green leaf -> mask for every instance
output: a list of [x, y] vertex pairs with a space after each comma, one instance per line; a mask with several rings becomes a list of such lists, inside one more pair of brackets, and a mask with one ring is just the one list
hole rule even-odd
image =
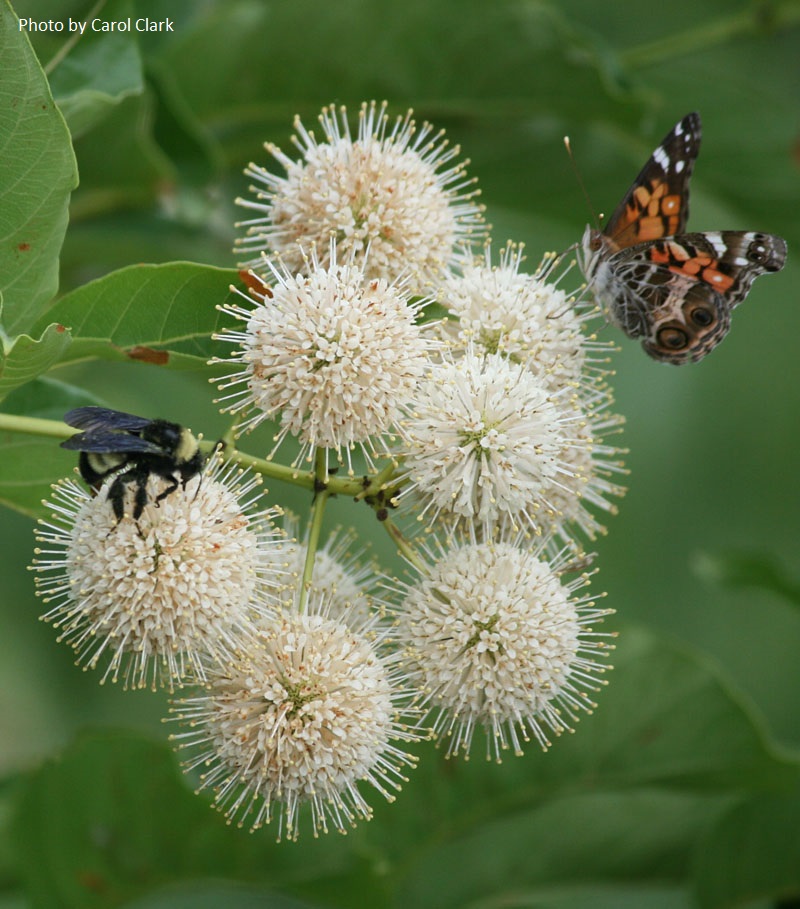
[[531, 748], [522, 758], [509, 757], [500, 767], [479, 759], [471, 762], [435, 760], [427, 752], [395, 804], [376, 807], [376, 817], [366, 835], [409, 874], [397, 905], [456, 906], [484, 905], [479, 898], [514, 906], [513, 895], [524, 894], [533, 906], [553, 891], [579, 885], [597, 891], [624, 883], [658, 887], [669, 881], [678, 887], [687, 881], [702, 826], [741, 791], [791, 790], [799, 776], [798, 763], [772, 747], [753, 713], [712, 666], [696, 655], [629, 627], [622, 632], [609, 687], [597, 696], [598, 710], [578, 724], [574, 735], [561, 736], [546, 754]]
[[167, 747], [123, 730], [82, 735], [55, 760], [50, 760], [23, 780], [12, 825], [20, 873], [26, 883], [32, 906], [68, 906], [72, 909], [109, 909], [173, 882], [206, 879], [226, 880], [246, 880], [294, 890], [305, 880], [345, 873], [359, 864], [348, 852], [347, 841], [338, 836], [308, 841], [301, 851], [290, 844], [276, 844], [270, 831], [253, 834], [226, 825], [223, 817], [185, 787], [174, 756]]
[[121, 735], [113, 739], [84, 737], [58, 760], [49, 762], [31, 776], [23, 791], [15, 824], [20, 870], [26, 880], [32, 902], [37, 905], [66, 905], [74, 907], [109, 907], [168, 879], [166, 871], [185, 867], [198, 840], [191, 832], [202, 829], [206, 807], [181, 788], [177, 771], [168, 752], [133, 736]]
[[[501, 768], [482, 760], [483, 732], [475, 733], [476, 760], [431, 761], [427, 753], [398, 802], [386, 811], [387, 836], [397, 840], [403, 824], [409, 825], [404, 840], [410, 843], [460, 830], [466, 824], [537, 805], [545, 800], [579, 791], [629, 790], [634, 787], [660, 787], [706, 795], [724, 795], [733, 791], [792, 787], [798, 775], [798, 765], [770, 744], [758, 717], [719, 673], [700, 656], [628, 626], [622, 631], [606, 688], [596, 695], [597, 709], [577, 723], [574, 734], [561, 735], [545, 754], [530, 743], [523, 758], [505, 758]], [[375, 822], [381, 827], [385, 812], [381, 809]]]
[[624, 883], [619, 885], [588, 886], [570, 885], [562, 887], [553, 887], [531, 899], [528, 895], [520, 894], [517, 900], [504, 905], [504, 909], [512, 909], [517, 906], [521, 909], [696, 909], [692, 896], [686, 889], [657, 883], [652, 885], [637, 885]]
[[43, 374], [63, 356], [70, 343], [70, 335], [59, 323], [51, 323], [44, 330], [40, 338], [36, 339], [26, 335], [20, 335], [7, 343], [3, 343], [3, 348], [0, 352], [0, 400], [16, 388]]
[[[51, 486], [56, 480], [69, 474], [76, 465], [75, 454], [59, 448], [58, 439], [6, 431], [0, 433], [0, 503], [32, 517], [39, 517], [46, 513], [41, 501], [49, 495]], [[74, 387], [47, 379], [37, 379], [11, 393], [3, 404], [3, 413], [46, 419], [60, 420], [64, 413], [71, 408], [95, 402], [93, 398]]]
[[64, 297], [47, 312], [47, 321], [54, 320], [71, 330], [73, 341], [61, 363], [99, 357], [114, 360], [130, 359], [176, 369], [195, 369], [203, 367], [211, 356], [230, 354], [230, 346], [211, 341], [211, 335], [220, 328], [223, 318], [215, 307], [227, 301], [231, 282], [239, 280], [236, 272], [192, 263], [170, 263], [162, 265], [137, 265], [119, 270], [79, 288]]
[[694, 566], [698, 575], [714, 583], [733, 588], [755, 588], [769, 591], [789, 601], [795, 606], [800, 606], [800, 582], [791, 577], [781, 564], [775, 559], [766, 554], [741, 552], [718, 552], [713, 554], [703, 553], [695, 559]]
[[696, 888], [698, 903], [704, 909], [717, 909], [748, 904], [758, 898], [800, 897], [800, 789], [789, 795], [758, 795], [732, 807], [717, 819], [701, 842], [697, 851]]
[[4, 302], [4, 329], [9, 336], [28, 329], [55, 293], [58, 285], [59, 255], [66, 227], [70, 193], [77, 184], [77, 169], [66, 125], [53, 100], [45, 77], [11, 7], [4, 1], [0, 9], [0, 157], [3, 171], [0, 183], [0, 289]]
[[453, 768], [457, 805], [443, 799], [443, 779], [426, 789], [428, 772], [422, 766], [393, 812], [439, 819], [435, 825], [419, 823], [416, 843], [428, 836], [428, 846], [402, 886], [400, 905], [455, 907], [483, 906], [485, 901], [505, 905], [538, 905], [555, 890], [581, 885], [594, 891], [625, 885], [679, 883], [687, 879], [700, 834], [730, 796], [742, 788], [788, 787], [797, 777], [798, 765], [771, 749], [756, 721], [706, 663], [646, 635], [626, 630], [608, 691], [601, 693], [597, 713], [579, 724], [575, 735], [556, 741], [550, 753], [504, 762], [503, 767]]
[[552, 750], [556, 761], [547, 762], [546, 775], [554, 781], [563, 763], [607, 784], [628, 786], [659, 784], [709, 791], [738, 787], [788, 787], [797, 778], [798, 766], [770, 743], [761, 718], [730, 683], [701, 655], [628, 627], [621, 634], [619, 650], [614, 655], [615, 670], [608, 676], [609, 688], [598, 696], [599, 705], [595, 715], [582, 722], [575, 735], [557, 741]]
[[[53, 95], [67, 122], [73, 137], [77, 137], [90, 129], [127, 96], [143, 93], [144, 77], [138, 43], [134, 34], [126, 32], [96, 32], [89, 23], [84, 33], [53, 70], [50, 82]], [[122, 21], [134, 15], [134, 8], [130, 0], [113, 0], [103, 7], [103, 20]]]
[[323, 904], [314, 904], [286, 897], [266, 888], [257, 888], [233, 883], [209, 882], [170, 887], [155, 892], [126, 904], [125, 909], [223, 909], [294, 909], [310, 909]]
[[605, 886], [623, 883], [681, 881], [687, 873], [695, 831], [709, 820], [716, 807], [712, 802], [680, 794], [646, 790], [631, 792], [600, 793], [553, 799], [536, 810], [519, 813], [478, 827], [469, 834], [428, 852], [401, 887], [399, 905], [428, 909], [465, 909], [487, 905], [530, 905], [560, 884]]

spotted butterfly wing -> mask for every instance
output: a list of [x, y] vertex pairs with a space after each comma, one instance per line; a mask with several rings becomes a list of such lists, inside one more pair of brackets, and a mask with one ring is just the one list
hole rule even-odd
[[701, 138], [701, 123], [698, 113], [691, 113], [683, 118], [664, 138], [645, 165], [623, 199], [607, 222], [603, 233], [617, 249], [683, 233], [688, 219], [689, 205], [689, 182], [699, 150]]
[[626, 286], [634, 289], [635, 298], [632, 306], [630, 295], [617, 298], [616, 320], [630, 337], [640, 337], [645, 351], [653, 358], [678, 365], [704, 358], [730, 330], [731, 312], [746, 296], [755, 278], [765, 273], [779, 271], [785, 262], [786, 244], [780, 237], [757, 232], [723, 231], [686, 234], [651, 242], [643, 250], [638, 246], [625, 248], [614, 257], [616, 273]]
[[641, 338], [644, 349], [653, 358], [676, 365], [703, 358], [721, 341], [730, 328], [730, 311], [744, 299], [754, 279], [764, 273], [779, 271], [785, 262], [786, 244], [780, 237], [752, 231], [724, 231], [684, 234], [688, 213], [689, 181], [700, 146], [701, 130], [699, 114], [693, 113], [680, 120], [653, 154], [601, 232], [587, 226], [583, 241], [583, 267], [591, 289], [611, 320], [631, 338]]

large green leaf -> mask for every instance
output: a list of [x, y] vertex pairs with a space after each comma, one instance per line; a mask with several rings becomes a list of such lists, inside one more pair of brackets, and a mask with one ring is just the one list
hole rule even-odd
[[[283, 143], [293, 114], [299, 109], [311, 123], [320, 105], [336, 101], [355, 107], [360, 101], [386, 97], [401, 105], [411, 103], [423, 116], [458, 124], [472, 134], [477, 125], [515, 123], [558, 103], [559, 116], [578, 116], [583, 112], [583, 98], [590, 93], [603, 109], [619, 108], [617, 98], [637, 103], [637, 87], [590, 35], [570, 27], [555, 4], [536, 2], [523, 4], [502, 0], [488, 7], [483, 0], [412, 0], [398, 5], [365, 0], [344, 0], [335, 4], [304, 0], [300, 3], [263, 6], [238, 1], [194, 21], [182, 40], [161, 48], [160, 58], [171, 70], [171, 95], [181, 100], [215, 136], [235, 160], [248, 160], [268, 138]], [[304, 66], [297, 68], [291, 43], [284, 39], [300, 29], [303, 33]], [[249, 55], [238, 52], [243, 43], [268, 56], [270, 67], [253, 67]], [[219, 68], [211, 75], [201, 63], [213, 52]], [[241, 87], [232, 98], [224, 88], [230, 83]], [[558, 139], [554, 149], [563, 157]]]
[[220, 327], [221, 317], [216, 308], [227, 300], [231, 281], [238, 280], [236, 272], [190, 263], [171, 263], [163, 265], [135, 265], [112, 273], [79, 288], [64, 297], [50, 309], [41, 324], [54, 321], [66, 327], [74, 339], [61, 363], [96, 357], [119, 360], [130, 359], [171, 368], [201, 368], [211, 356], [229, 354], [230, 348], [211, 341], [211, 334]]
[[695, 560], [695, 568], [699, 576], [712, 582], [733, 588], [754, 588], [766, 590], [779, 596], [796, 607], [800, 606], [800, 582], [789, 576], [788, 572], [774, 559], [764, 553], [740, 552], [718, 552], [699, 555]]
[[[466, 907], [490, 898], [514, 906], [514, 899], [567, 898], [571, 887], [613, 889], [624, 884], [652, 893], [655, 906], [677, 904], [681, 883], [688, 879], [701, 833], [737, 790], [722, 787], [718, 779], [701, 789], [694, 766], [687, 768], [683, 781], [673, 768], [664, 786], [664, 759], [653, 754], [643, 736], [665, 735], [678, 755], [697, 751], [699, 763], [718, 761], [713, 735], [738, 722], [728, 762], [750, 768], [751, 788], [780, 784], [786, 773], [753, 772], [752, 747], [741, 748], [747, 737], [758, 739], [746, 715], [707, 669], [643, 636], [637, 636], [617, 671], [616, 686], [624, 695], [614, 703], [603, 703], [609, 725], [593, 739], [586, 721], [587, 747], [605, 743], [597, 761], [577, 772], [574, 761], [556, 746], [549, 754], [510, 760], [502, 766], [437, 761], [430, 748], [423, 749], [423, 766], [415, 772], [395, 805], [381, 806], [373, 823], [361, 826], [350, 838], [305, 839], [302, 847], [273, 844], [269, 829], [251, 836], [233, 833], [206, 803], [185, 791], [168, 750], [125, 733], [80, 739], [63, 757], [29, 776], [15, 820], [15, 835], [25, 876], [38, 899], [77, 907], [108, 906], [168, 882], [204, 877], [260, 881], [320, 904], [359, 905], [357, 894], [372, 893], [370, 906], [385, 905], [386, 895], [394, 893], [397, 905]], [[687, 720], [692, 709], [711, 722], [709, 742], [669, 721], [676, 698], [642, 683], [644, 675], [671, 663], [677, 674], [695, 679], [682, 710]], [[605, 766], [612, 749], [622, 759], [619, 770]], [[764, 754], [760, 763], [779, 771], [782, 763]], [[624, 754], [638, 755], [642, 768], [634, 772]], [[633, 714], [629, 723], [619, 722], [622, 710]], [[729, 719], [722, 719], [726, 699]]]
[[77, 169], [66, 125], [52, 98], [44, 75], [11, 7], [3, 0], [0, 10], [0, 160], [3, 164], [0, 179], [0, 291], [3, 297], [3, 327], [9, 337], [28, 328], [55, 293], [58, 285], [59, 255], [67, 222], [67, 210], [70, 194], [77, 184]]
[[701, 797], [734, 791], [789, 789], [800, 772], [797, 764], [768, 741], [758, 716], [704, 658], [632, 628], [624, 629], [607, 687], [597, 695], [598, 706], [594, 714], [580, 721], [574, 734], [558, 737], [546, 754], [531, 745], [523, 758], [508, 757], [500, 768], [481, 759], [482, 745], [476, 735], [477, 760], [432, 761], [427, 754], [398, 803], [378, 813], [396, 838], [399, 824], [408, 824], [407, 841], [459, 831], [466, 825], [578, 792], [628, 791], [633, 787], [695, 792]]
[[800, 815], [800, 790], [787, 795], [756, 796], [733, 806], [715, 821], [701, 843], [697, 856], [696, 885], [699, 906], [703, 909], [724, 909], [731, 906], [749, 905], [757, 898], [787, 899], [786, 907], [797, 905], [788, 898], [800, 899], [800, 836], [798, 832], [798, 819]]
[[[53, 69], [50, 82], [53, 95], [67, 122], [73, 137], [77, 137], [91, 128], [127, 96], [141, 93], [145, 87], [139, 48], [135, 34], [128, 32], [105, 32], [92, 30], [91, 19], [79, 18], [80, 23], [86, 25], [85, 30]], [[123, 21], [136, 17], [133, 0], [112, 0], [103, 6], [102, 19], [108, 21]]]
[[126, 731], [83, 735], [57, 759], [46, 763], [22, 782], [13, 824], [17, 860], [34, 906], [69, 906], [73, 909], [109, 909], [175, 881], [240, 879], [285, 885], [357, 869], [358, 865], [338, 836], [312, 844], [310, 852], [276, 844], [270, 834], [253, 835], [227, 826], [223, 818], [190, 792], [182, 780], [175, 759], [168, 748]]
[[605, 784], [626, 786], [661, 784], [710, 792], [727, 788], [770, 788], [791, 785], [798, 772], [798, 766], [770, 742], [758, 713], [699, 653], [692, 653], [645, 634], [623, 630], [619, 651], [613, 658], [616, 668], [608, 677], [609, 687], [597, 697], [601, 707], [575, 734], [557, 742], [553, 749], [553, 758], [543, 770], [548, 780], [558, 778], [559, 756], [575, 769], [580, 768], [589, 779], [602, 779]]
[[681, 794], [642, 790], [633, 792], [598, 793], [554, 799], [537, 809], [507, 816], [500, 820], [478, 826], [472, 833], [428, 852], [403, 885], [396, 905], [428, 909], [470, 909], [490, 905], [517, 906], [532, 905], [555, 889], [592, 884], [597, 888], [650, 881], [654, 885], [685, 878], [697, 830], [708, 822], [716, 808], [713, 803]]
[[449, 803], [442, 777], [432, 781], [424, 764], [412, 780], [404, 801], [391, 810], [409, 822], [408, 841], [413, 839], [414, 810], [417, 814], [416, 836], [431, 838], [402, 886], [398, 905], [430, 906], [539, 905], [539, 901], [577, 885], [594, 892], [624, 885], [660, 886], [669, 881], [678, 886], [689, 877], [702, 832], [737, 790], [788, 788], [798, 776], [798, 764], [770, 750], [754, 719], [708, 666], [645, 635], [627, 631], [608, 691], [602, 694], [597, 714], [582, 723], [574, 736], [556, 742], [548, 754], [504, 762], [503, 767], [453, 768], [452, 774], [459, 803]]
[[46, 326], [40, 338], [34, 338], [27, 335], [20, 335], [1, 347], [0, 354], [0, 400], [11, 391], [44, 373], [62, 358], [71, 340], [69, 334], [62, 325], [56, 323]]

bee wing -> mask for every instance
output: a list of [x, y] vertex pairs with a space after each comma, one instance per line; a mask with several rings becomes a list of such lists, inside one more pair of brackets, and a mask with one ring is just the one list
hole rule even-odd
[[128, 453], [139, 453], [164, 454], [164, 449], [142, 438], [123, 431], [105, 431], [91, 431], [78, 433], [60, 443], [60, 447], [71, 450], [102, 453], [118, 452], [123, 454]]
[[149, 424], [151, 420], [131, 414], [97, 406], [87, 406], [73, 409], [66, 413], [63, 419], [68, 425], [91, 432], [98, 430], [114, 430], [130, 432], [139, 431]]

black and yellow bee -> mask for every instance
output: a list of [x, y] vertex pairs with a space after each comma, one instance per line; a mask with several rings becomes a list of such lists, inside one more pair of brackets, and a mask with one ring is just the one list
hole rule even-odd
[[202, 470], [204, 459], [197, 440], [189, 430], [175, 423], [159, 419], [153, 420], [97, 406], [87, 406], [70, 410], [64, 417], [65, 423], [82, 431], [61, 443], [62, 448], [80, 451], [79, 470], [84, 480], [97, 493], [107, 477], [115, 476], [108, 489], [107, 496], [118, 522], [124, 517], [126, 489], [135, 484], [133, 519], [138, 521], [148, 500], [147, 483], [149, 476], [154, 475], [162, 478], [170, 483], [154, 500], [157, 504]]

